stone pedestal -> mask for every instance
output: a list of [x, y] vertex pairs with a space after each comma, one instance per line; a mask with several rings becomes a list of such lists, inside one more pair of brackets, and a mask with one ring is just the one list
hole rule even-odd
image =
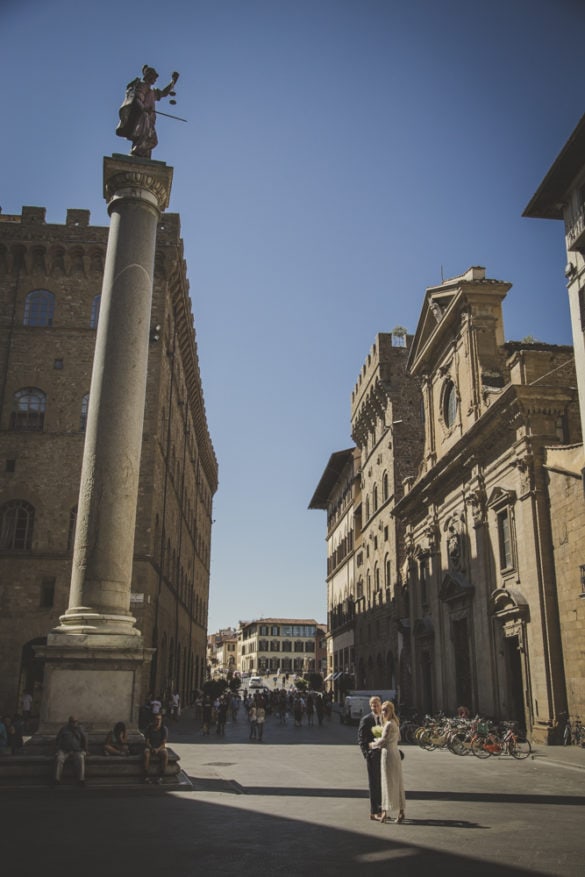
[[81, 478], [69, 605], [58, 626], [48, 636], [47, 645], [37, 651], [45, 658], [45, 679], [38, 740], [52, 736], [73, 714], [96, 740], [118, 721], [125, 721], [131, 735], [138, 735], [137, 724], [144, 670], [151, 657], [130, 613], [131, 580], [145, 401], [157, 226], [170, 197], [172, 170], [161, 162], [116, 155], [104, 159], [104, 192], [111, 218], [96, 341]]
[[77, 717], [85, 728], [91, 742], [103, 742], [106, 734], [117, 721], [123, 721], [128, 728], [130, 741], [136, 743], [142, 739], [137, 723], [144, 678], [154, 650], [142, 648], [142, 637], [135, 637], [125, 646], [119, 635], [109, 636], [102, 634], [95, 636], [80, 634], [53, 634], [49, 635], [47, 645], [40, 650], [45, 661], [43, 694], [39, 728], [32, 741], [36, 745], [52, 740], [70, 715]]

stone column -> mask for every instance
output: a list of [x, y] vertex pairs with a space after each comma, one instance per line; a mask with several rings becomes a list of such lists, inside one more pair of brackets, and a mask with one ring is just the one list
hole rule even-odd
[[129, 610], [144, 412], [157, 225], [170, 197], [172, 169], [160, 162], [118, 155], [104, 158], [104, 193], [111, 217], [93, 367], [80, 488], [69, 605], [58, 626], [49, 634], [46, 648], [39, 650], [45, 659], [45, 679], [40, 730], [49, 734], [73, 713], [91, 730], [101, 730], [119, 719], [136, 728], [143, 669], [152, 652], [144, 649], [142, 637]]

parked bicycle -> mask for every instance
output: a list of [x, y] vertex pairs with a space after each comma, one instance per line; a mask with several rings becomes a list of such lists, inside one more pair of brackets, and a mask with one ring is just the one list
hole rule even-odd
[[571, 717], [567, 717], [565, 727], [563, 733], [563, 745], [572, 745], [585, 746], [585, 729], [582, 724], [579, 716], [576, 716], [571, 723]]
[[476, 757], [484, 758], [492, 756], [509, 755], [518, 759], [525, 759], [531, 754], [532, 748], [524, 733], [519, 731], [517, 722], [502, 722], [499, 727], [483, 728], [476, 735], [471, 745], [471, 750]]
[[488, 758], [492, 756], [509, 755], [517, 759], [525, 759], [531, 754], [532, 748], [524, 731], [520, 730], [518, 723], [510, 721], [497, 723], [478, 716], [471, 719], [459, 717], [453, 718], [440, 714], [436, 716], [425, 716], [424, 723], [417, 728], [414, 734], [414, 742], [427, 751], [438, 749], [448, 749], [451, 753], [461, 756], [472, 754], [479, 758]]

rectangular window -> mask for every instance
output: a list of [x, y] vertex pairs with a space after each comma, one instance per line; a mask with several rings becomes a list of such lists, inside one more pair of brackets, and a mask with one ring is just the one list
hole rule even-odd
[[427, 589], [427, 562], [426, 558], [420, 560], [420, 588], [422, 605], [426, 606], [428, 602]]
[[56, 581], [54, 577], [50, 578], [47, 577], [43, 578], [41, 583], [40, 604], [40, 608], [50, 608], [54, 606], [55, 583]]
[[513, 565], [511, 534], [510, 520], [508, 508], [498, 513], [497, 517], [500, 558], [500, 569], [510, 569]]

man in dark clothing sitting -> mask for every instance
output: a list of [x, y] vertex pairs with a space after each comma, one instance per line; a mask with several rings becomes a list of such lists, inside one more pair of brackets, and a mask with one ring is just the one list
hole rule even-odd
[[[143, 762], [145, 783], [155, 782], [160, 784], [165, 773], [168, 761], [168, 753], [166, 746], [168, 735], [168, 728], [162, 723], [162, 714], [156, 713], [145, 731], [145, 746]], [[149, 771], [151, 755], [157, 755], [159, 763], [159, 776], [152, 780], [149, 776]]]
[[56, 740], [55, 774], [54, 781], [55, 785], [60, 785], [64, 763], [69, 758], [73, 759], [77, 781], [80, 786], [85, 786], [85, 759], [87, 747], [87, 738], [83, 729], [75, 717], [70, 716], [67, 723], [59, 730]]

